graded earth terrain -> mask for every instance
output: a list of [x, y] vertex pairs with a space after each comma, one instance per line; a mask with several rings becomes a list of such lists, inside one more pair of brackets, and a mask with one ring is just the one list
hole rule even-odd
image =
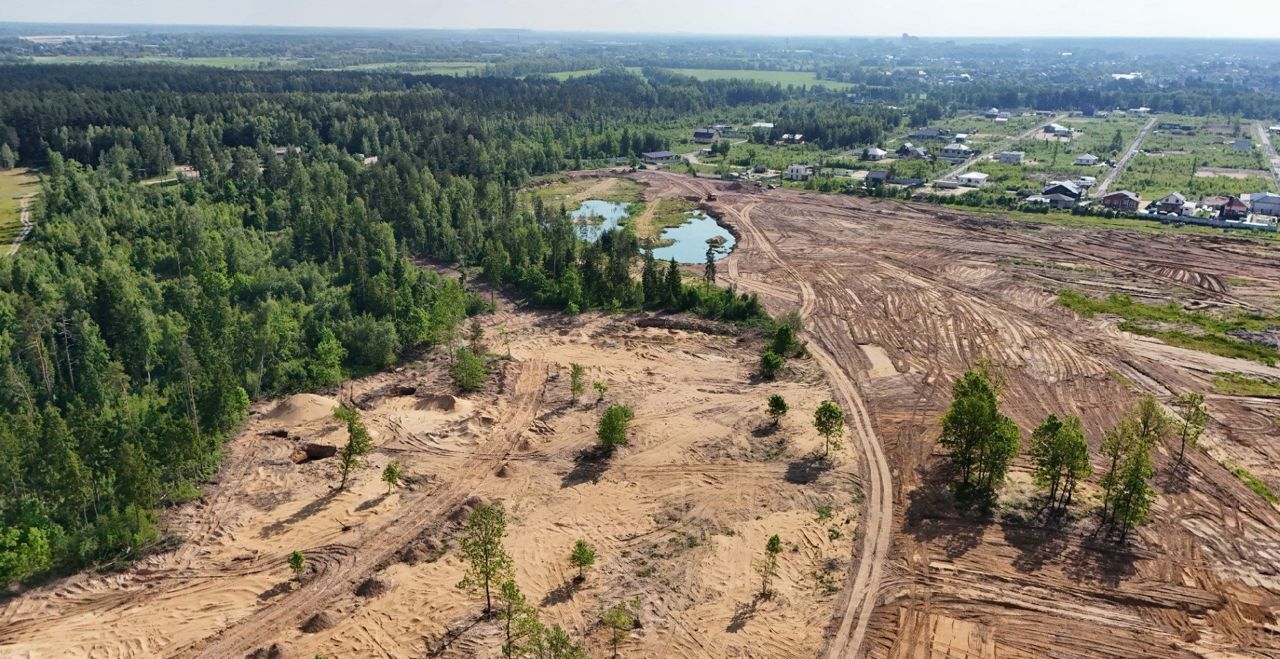
[[[352, 381], [330, 396], [305, 394], [259, 404], [204, 498], [173, 510], [167, 523], [185, 542], [119, 573], [77, 575], [0, 603], [0, 654], [18, 656], [267, 656], [273, 646], [285, 656], [496, 656], [502, 639], [495, 624], [478, 620], [482, 603], [455, 588], [463, 570], [454, 543], [469, 510], [484, 501], [504, 505], [518, 582], [547, 623], [560, 623], [595, 656], [609, 653], [598, 614], [618, 601], [640, 598], [640, 626], [622, 648], [626, 657], [1187, 657], [1280, 656], [1280, 513], [1225, 466], [1240, 465], [1276, 490], [1280, 484], [1280, 401], [1212, 392], [1215, 373], [1226, 371], [1276, 380], [1277, 368], [1188, 350], [1120, 330], [1112, 317], [1083, 318], [1054, 302], [1061, 288], [1223, 309], [1271, 309], [1280, 295], [1280, 251], [1228, 238], [1017, 223], [902, 202], [751, 188], [661, 172], [637, 172], [646, 200], [681, 197], [697, 200], [739, 238], [734, 253], [719, 265], [719, 284], [759, 294], [772, 314], [800, 313], [811, 358], [792, 361], [780, 383], [760, 383], [754, 376], [762, 340], [748, 330], [728, 334], [650, 327], [635, 316], [560, 316], [503, 308], [485, 319], [490, 352], [503, 356], [482, 395], [455, 396], [442, 356], [411, 361], [402, 370]], [[1068, 523], [1048, 526], [1040, 516], [1025, 457], [1019, 458], [990, 520], [959, 513], [950, 503], [937, 436], [954, 378], [983, 358], [1007, 381], [1001, 408], [1027, 432], [1050, 413], [1082, 417], [1096, 469]], [[1184, 391], [1206, 392], [1213, 421], [1183, 468], [1174, 469], [1175, 444], [1157, 447], [1154, 518], [1121, 547], [1094, 536], [1099, 440], [1147, 392], [1168, 403]], [[602, 409], [591, 389], [578, 404], [570, 401], [567, 365], [575, 361], [608, 386], [607, 402], [626, 402], [637, 410], [630, 444], [606, 464], [584, 459]], [[337, 492], [334, 460], [294, 462], [305, 443], [342, 445], [346, 431], [331, 415], [339, 400], [358, 407], [374, 435], [375, 450], [348, 490]], [[821, 441], [810, 424], [813, 408], [830, 397], [846, 410], [845, 448], [830, 467], [814, 459]], [[753, 562], [775, 532], [784, 541], [777, 597], [760, 601]], [[598, 547], [597, 566], [576, 586], [566, 555], [577, 537]], [[779, 431], [768, 430], [763, 400], [777, 391], [792, 405]], [[405, 463], [409, 484], [390, 494], [376, 475], [393, 458]], [[295, 549], [307, 553], [310, 574], [293, 584], [285, 559]]]

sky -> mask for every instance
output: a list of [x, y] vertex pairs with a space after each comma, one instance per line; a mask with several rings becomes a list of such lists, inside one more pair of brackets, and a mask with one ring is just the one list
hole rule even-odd
[[783, 35], [894, 36], [905, 32], [920, 36], [1047, 36], [1280, 37], [1280, 0], [942, 0], [806, 0], [800, 3], [769, 0], [220, 0], [214, 2], [182, 0], [48, 0], [41, 2], [5, 0], [0, 8], [0, 22], [148, 23], [161, 24], [422, 28], [512, 28], [565, 31]]

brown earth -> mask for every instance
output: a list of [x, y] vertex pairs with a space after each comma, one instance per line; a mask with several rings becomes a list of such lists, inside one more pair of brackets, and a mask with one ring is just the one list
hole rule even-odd
[[[135, 567], [118, 574], [83, 574], [29, 592], [0, 606], [0, 656], [498, 656], [502, 640], [496, 622], [479, 620], [482, 601], [456, 588], [464, 568], [456, 550], [456, 536], [468, 513], [481, 502], [501, 502], [510, 519], [506, 544], [516, 566], [515, 578], [544, 621], [562, 625], [597, 657], [605, 654], [605, 632], [596, 621], [605, 608], [637, 596], [641, 602], [641, 626], [623, 646], [629, 656], [816, 655], [858, 532], [856, 453], [828, 464], [814, 458], [821, 441], [807, 419], [829, 392], [812, 360], [793, 361], [787, 382], [761, 383], [753, 378], [762, 338], [696, 331], [702, 324], [650, 322], [648, 317], [581, 316], [575, 319], [505, 309], [487, 319], [492, 351], [512, 358], [500, 359], [485, 393], [456, 398], [436, 357], [408, 365], [402, 370], [346, 383], [335, 398], [307, 393], [260, 405], [240, 435], [227, 446], [227, 461], [205, 498], [176, 510], [168, 521], [187, 541], [178, 550], [146, 558]], [[290, 457], [305, 442], [341, 446], [346, 427], [331, 416], [338, 399], [360, 407], [377, 447], [346, 491], [337, 491], [335, 459], [294, 462]], [[596, 421], [608, 402], [625, 402], [636, 409], [630, 444], [606, 462], [579, 460], [579, 453], [595, 444]], [[780, 534], [784, 545], [775, 597], [762, 601], [754, 566], [771, 534]], [[576, 361], [609, 387], [605, 404], [590, 392], [578, 403], [570, 401], [568, 364]], [[596, 564], [581, 584], [567, 558], [575, 539], [586, 539], [598, 551]], [[770, 393], [781, 392], [793, 408], [778, 430], [768, 427], [763, 404]], [[388, 495], [380, 469], [394, 458], [405, 464], [407, 486]], [[309, 570], [295, 583], [285, 560], [294, 549], [305, 553]]]
[[[993, 657], [1280, 656], [1280, 513], [1218, 462], [1234, 460], [1280, 491], [1280, 402], [1213, 394], [1209, 383], [1218, 370], [1277, 378], [1277, 368], [1185, 350], [1119, 331], [1111, 319], [1084, 320], [1053, 303], [1056, 291], [1068, 286], [1099, 294], [1122, 292], [1146, 302], [1174, 299], [1210, 308], [1273, 309], [1280, 285], [1280, 254], [1273, 248], [1237, 240], [1021, 224], [970, 216], [942, 208], [790, 191], [733, 191], [719, 184], [660, 173], [641, 173], [653, 196], [716, 191], [715, 212], [742, 237], [720, 280], [760, 294], [773, 312], [797, 310], [806, 318], [808, 338], [846, 410], [855, 411], [853, 429], [864, 452], [865, 535], [856, 547], [842, 599], [846, 608], [833, 614], [828, 655], [855, 657]], [[1080, 506], [1079, 519], [1056, 529], [1045, 526], [1029, 487], [1025, 458], [1014, 470], [999, 513], [990, 521], [961, 516], [948, 502], [936, 439], [953, 378], [984, 356], [1010, 381], [1002, 407], [1026, 430], [1051, 413], [1081, 415], [1095, 453], [1103, 430], [1121, 417], [1142, 392], [1168, 402], [1181, 391], [1206, 391], [1214, 421], [1205, 436], [1206, 452], [1193, 451], [1183, 469], [1174, 468], [1175, 445], [1158, 448], [1154, 520], [1125, 548], [1093, 538], [1093, 499]], [[1235, 291], [1222, 284], [1230, 278], [1259, 284]], [[881, 350], [895, 368], [887, 374]]]
[[[453, 548], [468, 512], [482, 502], [499, 501], [510, 514], [508, 542], [521, 587], [547, 623], [560, 623], [595, 655], [606, 654], [598, 612], [620, 599], [641, 599], [641, 626], [623, 648], [627, 656], [912, 657], [1280, 656], [1280, 514], [1222, 466], [1229, 459], [1280, 491], [1280, 401], [1214, 394], [1209, 384], [1218, 370], [1277, 379], [1280, 369], [1181, 349], [1119, 331], [1113, 319], [1084, 320], [1052, 302], [1065, 285], [1097, 294], [1121, 292], [1145, 302], [1176, 300], [1205, 308], [1272, 309], [1280, 292], [1280, 257], [1275, 248], [1227, 238], [1098, 230], [1000, 221], [929, 206], [741, 186], [645, 171], [646, 200], [717, 193], [707, 208], [738, 236], [737, 250], [719, 269], [721, 283], [759, 294], [773, 313], [800, 312], [813, 359], [792, 362], [786, 381], [766, 386], [751, 379], [760, 339], [717, 333], [699, 324], [589, 315], [571, 319], [503, 309], [487, 321], [491, 338], [506, 330], [511, 350], [483, 394], [455, 398], [435, 357], [344, 385], [337, 397], [302, 396], [262, 405], [227, 450], [227, 462], [204, 498], [174, 510], [167, 521], [187, 542], [118, 574], [80, 574], [0, 603], [0, 656], [495, 656], [501, 641], [496, 625], [479, 619], [479, 602], [454, 588], [464, 570]], [[1025, 429], [1052, 413], [1081, 415], [1096, 455], [1099, 437], [1145, 392], [1168, 402], [1180, 391], [1206, 391], [1214, 421], [1183, 469], [1173, 467], [1174, 445], [1158, 448], [1155, 517], [1123, 548], [1092, 537], [1097, 475], [1084, 488], [1072, 521], [1049, 527], [1041, 515], [1023, 458], [1013, 470], [994, 518], [974, 520], [951, 507], [935, 437], [953, 378], [984, 356], [1009, 380], [1002, 408]], [[568, 400], [568, 362], [609, 384], [609, 401], [630, 403], [638, 411], [631, 444], [606, 465], [581, 460], [603, 406]], [[303, 444], [342, 445], [346, 431], [329, 413], [338, 400], [359, 402], [377, 444], [369, 465], [346, 491], [336, 491], [333, 459], [292, 462]], [[806, 417], [826, 397], [835, 397], [847, 414], [846, 451], [830, 470], [812, 458], [819, 442]], [[776, 597], [759, 601], [752, 562], [773, 532], [785, 540]], [[597, 546], [597, 566], [579, 586], [565, 557], [577, 537]], [[761, 427], [763, 398], [778, 390], [794, 410], [776, 435]], [[408, 485], [389, 496], [376, 474], [393, 458], [405, 463]], [[310, 570], [296, 585], [284, 560], [295, 548], [306, 553]], [[299, 628], [322, 612], [334, 626], [309, 634]], [[371, 578], [387, 589], [376, 597], [360, 595]]]

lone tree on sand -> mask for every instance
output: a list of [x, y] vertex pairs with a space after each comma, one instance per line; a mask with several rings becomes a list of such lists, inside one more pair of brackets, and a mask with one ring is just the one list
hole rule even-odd
[[352, 408], [341, 406], [334, 413], [335, 417], [346, 422], [349, 436], [348, 442], [344, 446], [339, 453], [339, 466], [341, 477], [339, 490], [344, 489], [350, 475], [354, 470], [364, 465], [363, 459], [372, 449], [371, 439], [366, 428], [360, 419], [357, 411]]
[[757, 570], [762, 578], [761, 597], [767, 598], [771, 596], [770, 586], [772, 579], [776, 576], [778, 567], [778, 556], [782, 550], [780, 537], [775, 534], [769, 538], [766, 544], [764, 556], [758, 565]]
[[300, 580], [306, 568], [306, 559], [302, 552], [295, 550], [289, 555], [287, 562], [294, 575], [295, 580]]
[[769, 380], [775, 380], [785, 364], [785, 359], [780, 355], [770, 350], [765, 350], [762, 354], [760, 361], [760, 373], [763, 378]]
[[585, 369], [581, 364], [575, 363], [570, 363], [570, 385], [572, 402], [576, 404], [584, 391], [585, 387]]
[[599, 422], [598, 435], [601, 445], [606, 451], [610, 452], [627, 443], [627, 434], [630, 421], [635, 417], [631, 408], [626, 405], [610, 405], [603, 414]]
[[382, 480], [388, 484], [388, 496], [397, 487], [400, 485], [403, 478], [403, 469], [399, 460], [392, 460], [384, 469], [382, 473]]
[[600, 621], [611, 631], [612, 657], [617, 658], [619, 644], [628, 637], [638, 618], [639, 600], [634, 598], [631, 602], [620, 602], [603, 613]]
[[495, 505], [485, 505], [477, 508], [472, 512], [460, 543], [461, 552], [468, 562], [468, 568], [458, 587], [472, 593], [483, 590], [485, 598], [485, 616], [492, 612], [491, 588], [493, 584], [500, 584], [511, 579], [513, 570], [512, 561], [503, 546], [506, 524], [503, 511]]
[[832, 449], [839, 451], [841, 447], [838, 438], [842, 435], [844, 426], [844, 414], [840, 407], [832, 401], [828, 400], [821, 403], [815, 412], [813, 425], [824, 438], [824, 457], [828, 457]]
[[767, 405], [767, 413], [772, 418], [774, 427], [778, 426], [782, 417], [788, 412], [788, 406], [784, 398], [779, 394], [773, 394], [768, 398]]
[[597, 391], [597, 403], [601, 402], [605, 399], [608, 389], [607, 384], [602, 381], [597, 380], [592, 383], [593, 388]]
[[1180, 433], [1180, 448], [1178, 458], [1178, 464], [1182, 464], [1188, 445], [1195, 446], [1210, 419], [1203, 394], [1190, 392], [1181, 395], [1175, 404], [1179, 411], [1182, 422], [1182, 427]]
[[578, 539], [573, 546], [570, 556], [570, 564], [578, 568], [579, 572], [576, 581], [581, 581], [585, 580], [585, 569], [590, 567], [595, 563], [596, 552], [584, 539]]

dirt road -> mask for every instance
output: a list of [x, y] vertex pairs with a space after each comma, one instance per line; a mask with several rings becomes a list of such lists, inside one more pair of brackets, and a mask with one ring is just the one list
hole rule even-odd
[[1280, 188], [1280, 159], [1272, 142], [1271, 137], [1266, 127], [1260, 124], [1254, 124], [1254, 128], [1260, 143], [1263, 146], [1268, 165], [1276, 182], [1277, 187]]
[[1127, 167], [1130, 162], [1140, 149], [1141, 145], [1156, 123], [1157, 117], [1152, 117], [1141, 129], [1125, 153], [1102, 181], [1098, 183], [1090, 193], [1090, 197], [1099, 198], [1105, 195], [1114, 182]]
[[[742, 237], [721, 271], [723, 281], [759, 294], [773, 312], [798, 311], [806, 320], [805, 335], [847, 414], [854, 447], [863, 453], [864, 523], [823, 654], [830, 657], [1021, 656], [1115, 657], [1277, 654], [1280, 640], [1272, 633], [1280, 610], [1280, 578], [1273, 570], [1280, 544], [1280, 512], [1243, 485], [1222, 463], [1237, 462], [1275, 488], [1280, 482], [1272, 419], [1280, 416], [1280, 401], [1211, 395], [1214, 422], [1205, 438], [1209, 453], [1195, 452], [1181, 470], [1173, 469], [1171, 445], [1157, 451], [1157, 512], [1130, 547], [1118, 548], [1093, 538], [1096, 477], [1086, 487], [1080, 517], [1060, 527], [1043, 521], [1025, 457], [1013, 467], [997, 516], [978, 520], [953, 509], [936, 438], [953, 379], [980, 358], [990, 359], [1010, 382], [1002, 407], [1023, 429], [1033, 428], [1050, 413], [1080, 415], [1096, 457], [1102, 433], [1126, 413], [1139, 393], [1152, 393], [1167, 402], [1182, 391], [1210, 391], [1215, 372], [1230, 371], [1280, 379], [1277, 368], [1194, 352], [1118, 331], [1113, 321], [1080, 319], [1053, 303], [1058, 290], [1070, 286], [1099, 296], [1120, 291], [1138, 300], [1242, 309], [1271, 308], [1280, 289], [1275, 258], [1264, 248], [1242, 241], [1009, 223], [933, 207], [785, 190], [767, 191], [700, 181], [718, 193], [711, 210]], [[653, 194], [688, 195], [689, 179], [667, 173], [640, 173]], [[1232, 602], [1252, 602], [1244, 612]]]
[[31, 206], [32, 202], [36, 196], [36, 192], [23, 197], [21, 200], [20, 215], [20, 223], [21, 227], [19, 231], [15, 236], [5, 255], [10, 256], [16, 254], [22, 243], [30, 233], [34, 227], [34, 223], [31, 219]]

